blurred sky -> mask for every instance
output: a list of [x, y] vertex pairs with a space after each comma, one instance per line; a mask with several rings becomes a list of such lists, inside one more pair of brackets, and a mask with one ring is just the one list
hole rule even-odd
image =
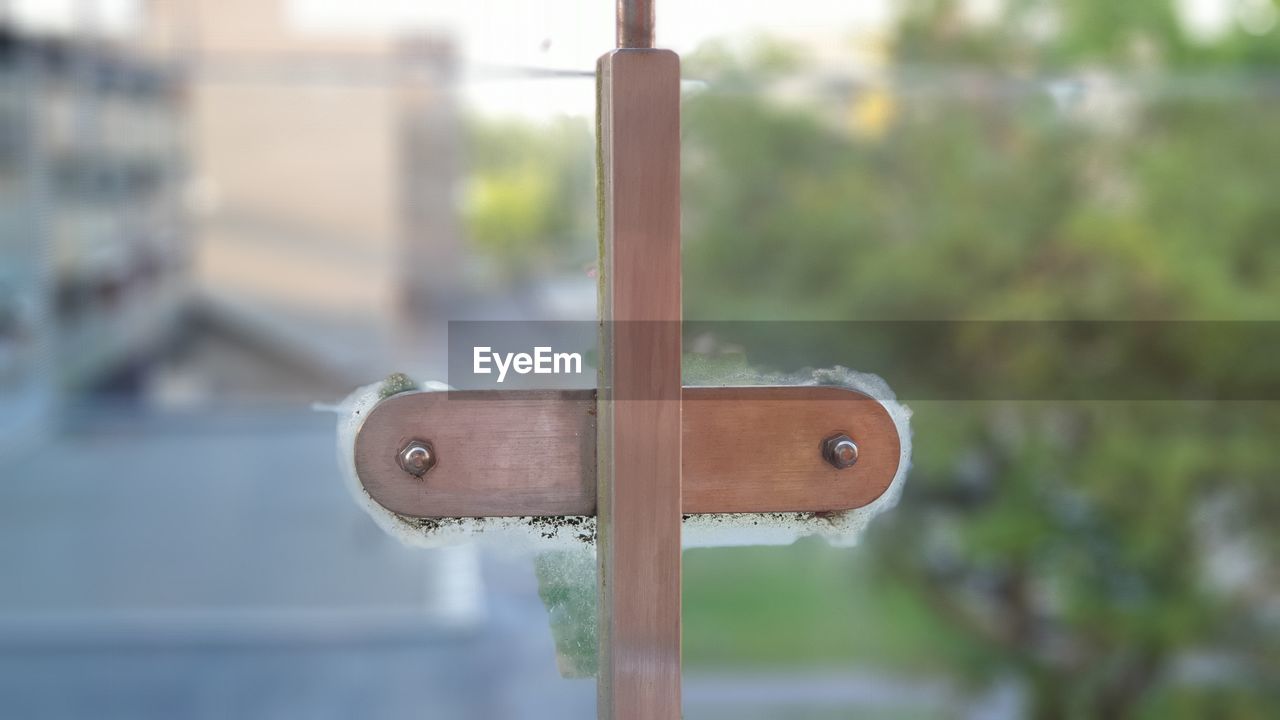
[[[282, 4], [289, 26], [308, 34], [389, 34], [418, 31], [446, 31], [453, 37], [472, 82], [466, 86], [467, 105], [480, 112], [540, 117], [564, 114], [588, 116], [593, 113], [594, 95], [589, 78], [532, 82], [527, 79], [500, 79], [510, 69], [533, 68], [591, 71], [598, 56], [613, 45], [614, 4], [612, 0], [286, 0]], [[890, 16], [890, 0], [838, 2], [831, 0], [699, 0], [684, 2], [658, 2], [657, 34], [660, 45], [686, 54], [713, 37], [748, 38], [766, 33], [775, 36], [803, 38], [811, 44], [817, 35], [838, 43], [841, 37], [882, 30]], [[52, 30], [68, 30], [85, 14], [84, 3], [96, 3], [96, 25], [106, 33], [126, 33], [139, 21], [141, 0], [8, 0], [14, 13], [26, 26]]]
[[[467, 107], [483, 113], [545, 118], [561, 114], [591, 116], [594, 100], [588, 78], [531, 82], [526, 78], [505, 78], [508, 69], [537, 68], [590, 71], [600, 53], [610, 47], [613, 35], [614, 0], [287, 0], [282, 4], [289, 26], [307, 34], [393, 34], [418, 31], [448, 31], [455, 39], [470, 81], [464, 88]], [[890, 0], [659, 0], [657, 10], [658, 44], [685, 55], [709, 40], [720, 38], [749, 39], [766, 33], [774, 37], [802, 39], [807, 45], [838, 44], [855, 36], [864, 40], [881, 32], [892, 18], [894, 3]], [[139, 20], [143, 0], [6, 0], [13, 13], [29, 27], [64, 30], [74, 26], [77, 17], [93, 14], [96, 26], [106, 33], [127, 33]], [[1276, 22], [1276, 12], [1269, 0], [1174, 0], [1191, 36], [1209, 41], [1236, 23], [1253, 32], [1267, 32]], [[1005, 0], [968, 0], [970, 17], [997, 21]]]

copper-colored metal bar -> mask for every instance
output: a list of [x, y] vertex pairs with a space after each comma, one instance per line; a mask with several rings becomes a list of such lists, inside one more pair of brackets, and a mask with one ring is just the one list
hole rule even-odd
[[681, 714], [680, 671], [681, 611], [681, 376], [680, 117], [679, 58], [671, 51], [623, 49], [602, 56], [598, 68], [600, 193], [602, 220], [600, 251], [601, 347], [597, 444], [597, 510], [600, 616], [600, 668], [598, 678], [598, 716], [608, 720], [679, 718]]
[[[355, 454], [360, 481], [376, 501], [396, 513], [417, 517], [552, 516], [596, 514], [596, 400], [594, 391], [569, 391], [413, 393], [392, 397], [372, 410], [357, 436]], [[684, 388], [682, 407], [682, 513], [689, 514], [740, 512], [828, 512], [862, 507], [884, 494], [898, 470], [900, 443], [892, 419], [881, 404], [860, 393], [837, 387], [733, 387], [729, 388]], [[437, 462], [422, 479], [405, 472], [396, 461], [399, 450], [414, 439], [431, 442]], [[822, 458], [822, 439], [837, 433], [849, 434], [861, 450], [855, 466], [839, 471]]]
[[[683, 507], [686, 514], [747, 512], [830, 512], [863, 507], [880, 497], [890, 487], [899, 467], [901, 445], [896, 426], [884, 405], [865, 395], [840, 387], [750, 387], [742, 388], [687, 388], [683, 405]], [[860, 449], [854, 466], [838, 470], [823, 457], [822, 448], [824, 439], [842, 433], [854, 439]]]
[[636, 48], [641, 49], [654, 47], [655, 33], [654, 0], [616, 0], [616, 31], [618, 48]]
[[[355, 442], [355, 465], [359, 479], [374, 500], [393, 512], [419, 517], [470, 517], [544, 515], [589, 515], [595, 513], [595, 399], [593, 391], [551, 392], [471, 393], [412, 393], [392, 397], [375, 407], [363, 423]], [[430, 442], [435, 455], [435, 465], [421, 479], [404, 471], [397, 460], [402, 449], [413, 440]]]

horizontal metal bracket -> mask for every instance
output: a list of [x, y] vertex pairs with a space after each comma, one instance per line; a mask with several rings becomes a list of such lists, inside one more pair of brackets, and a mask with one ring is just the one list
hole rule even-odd
[[[360, 481], [375, 501], [393, 512], [412, 517], [557, 516], [596, 514], [596, 396], [593, 390], [578, 391], [414, 392], [390, 397], [371, 410], [355, 440], [355, 465]], [[682, 397], [682, 509], [684, 513], [826, 512], [858, 508], [875, 500], [889, 488], [900, 462], [900, 440], [893, 420], [879, 401], [852, 390], [830, 386], [685, 388]], [[433, 466], [422, 478], [405, 471], [398, 458], [402, 450], [416, 440], [428, 442], [435, 454]], [[851, 467], [837, 468], [823, 454], [826, 439], [843, 433], [857, 443], [857, 460]]]

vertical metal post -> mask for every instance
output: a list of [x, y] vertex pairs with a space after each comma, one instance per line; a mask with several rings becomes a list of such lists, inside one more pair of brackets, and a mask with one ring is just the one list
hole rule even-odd
[[[680, 718], [681, 478], [681, 308], [679, 177], [679, 58], [671, 51], [621, 48], [602, 57], [598, 67], [601, 228], [601, 372], [598, 433], [598, 484], [600, 623], [599, 717], [612, 720]], [[650, 2], [619, 2], [619, 42], [637, 38], [624, 32], [625, 8], [644, 6], [651, 45], [652, 14]]]
[[654, 35], [654, 0], [617, 0], [617, 48], [654, 48]]

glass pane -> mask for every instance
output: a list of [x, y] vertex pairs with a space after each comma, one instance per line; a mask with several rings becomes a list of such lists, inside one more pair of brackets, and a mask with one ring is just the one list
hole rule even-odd
[[[684, 275], [687, 382], [857, 378], [834, 365], [881, 376], [913, 412], [914, 464], [897, 503], [861, 532], [830, 532], [829, 517], [731, 518], [732, 532], [707, 533], [684, 553], [684, 699], [687, 718], [1275, 716], [1277, 454], [1274, 317], [1280, 305], [1276, 235], [1277, 10], [1273, 2], [791, 2], [659, 3], [659, 42], [684, 56]], [[41, 2], [15, 1], [0, 11], [0, 601], [0, 716], [588, 718], [595, 710], [595, 546], [515, 522], [474, 524], [484, 542], [408, 547], [368, 515], [335, 456], [335, 414], [350, 391], [404, 372], [414, 383], [448, 379], [448, 322], [554, 320], [594, 326], [596, 231], [592, 63], [612, 43], [612, 4], [597, 2]], [[408, 537], [433, 543], [440, 534], [419, 523]]]

